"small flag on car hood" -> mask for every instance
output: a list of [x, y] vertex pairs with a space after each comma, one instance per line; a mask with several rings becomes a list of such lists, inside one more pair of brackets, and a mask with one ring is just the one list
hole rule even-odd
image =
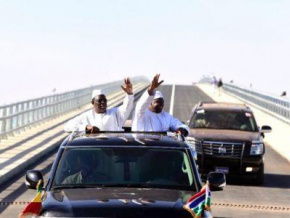
[[201, 191], [192, 196], [183, 207], [188, 211], [191, 213], [194, 218], [198, 218], [201, 217], [204, 210], [209, 211], [210, 211], [211, 199], [211, 192], [208, 184], [205, 184], [201, 190]]
[[32, 216], [39, 215], [40, 212], [42, 208], [41, 195], [42, 197], [42, 187], [39, 185], [42, 183], [41, 179], [38, 183], [37, 188], [37, 193], [35, 197], [33, 199], [24, 209], [19, 215], [19, 218], [25, 218], [27, 216]]

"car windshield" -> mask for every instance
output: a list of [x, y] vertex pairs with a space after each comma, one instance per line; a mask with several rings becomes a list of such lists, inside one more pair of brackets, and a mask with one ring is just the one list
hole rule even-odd
[[198, 110], [194, 115], [192, 119], [190, 124], [190, 128], [195, 128], [218, 129], [226, 129], [233, 130], [248, 131], [253, 132], [257, 131], [257, 127], [252, 113], [240, 111], [214, 111], [212, 110], [208, 111], [202, 110]]
[[139, 147], [141, 148], [130, 148], [126, 147], [122, 148], [108, 147], [90, 148], [86, 147], [81, 148], [69, 148], [65, 149], [60, 160], [54, 179], [53, 185], [52, 189], [61, 188], [80, 188], [97, 186], [106, 187], [128, 187], [161, 188], [169, 188], [194, 191], [196, 189], [190, 161], [185, 151], [180, 149], [171, 149], [149, 148]]

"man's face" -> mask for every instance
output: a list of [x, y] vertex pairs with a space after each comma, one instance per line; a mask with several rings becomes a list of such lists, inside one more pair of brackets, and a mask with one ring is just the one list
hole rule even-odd
[[104, 113], [106, 112], [107, 104], [107, 100], [105, 95], [100, 95], [96, 97], [92, 100], [92, 103], [94, 107], [96, 113]]
[[162, 98], [156, 98], [158, 99], [154, 99], [149, 107], [149, 111], [150, 110], [153, 112], [157, 113], [161, 113], [163, 109], [164, 105], [164, 99]]

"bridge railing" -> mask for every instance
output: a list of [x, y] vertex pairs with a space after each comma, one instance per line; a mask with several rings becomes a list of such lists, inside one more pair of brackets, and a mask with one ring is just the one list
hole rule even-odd
[[223, 86], [224, 90], [237, 96], [243, 99], [253, 103], [260, 107], [272, 112], [272, 115], [277, 115], [276, 117], [290, 124], [290, 104], [289, 99], [284, 98], [276, 96], [265, 94], [255, 90], [251, 89], [244, 88], [236, 85], [225, 83]]
[[[50, 118], [54, 118], [62, 114], [81, 107], [90, 103], [92, 91], [95, 89], [103, 89], [106, 93], [108, 95], [117, 91], [123, 83], [123, 80], [113, 82], [99, 85], [92, 86], [87, 88], [80, 89], [59, 94], [52, 95], [20, 102], [14, 103], [7, 105], [0, 106], [0, 139], [3, 138], [12, 133], [17, 132], [25, 128]], [[141, 83], [148, 83], [148, 79], [144, 77], [135, 77], [131, 79], [132, 84], [135, 85]]]

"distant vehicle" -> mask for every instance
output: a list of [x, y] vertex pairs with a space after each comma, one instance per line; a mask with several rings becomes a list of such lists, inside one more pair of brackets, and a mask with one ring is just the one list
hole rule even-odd
[[253, 183], [259, 185], [263, 184], [264, 180], [264, 163], [263, 156], [265, 152], [265, 146], [263, 141], [264, 133], [271, 132], [271, 126], [266, 126], [258, 127], [252, 111], [247, 105], [241, 104], [206, 102], [199, 102], [192, 110], [188, 124], [191, 130], [188, 139], [195, 145], [197, 154], [197, 162], [200, 172], [203, 178], [209, 171], [223, 172], [229, 177], [241, 177], [248, 178]]
[[[194, 157], [194, 151], [181, 135], [168, 136], [161, 133], [144, 133], [104, 132], [90, 135], [80, 134], [72, 134], [61, 145], [52, 167], [49, 179], [44, 189], [44, 194], [42, 200], [42, 210], [40, 215], [46, 217], [133, 217], [193, 217], [183, 206], [190, 197], [201, 190], [202, 185]], [[209, 173], [209, 183], [212, 190], [221, 190], [225, 184], [225, 177], [223, 173]], [[26, 184], [28, 188], [35, 189], [38, 181], [43, 179], [41, 173], [35, 170], [31, 170], [26, 172]]]

